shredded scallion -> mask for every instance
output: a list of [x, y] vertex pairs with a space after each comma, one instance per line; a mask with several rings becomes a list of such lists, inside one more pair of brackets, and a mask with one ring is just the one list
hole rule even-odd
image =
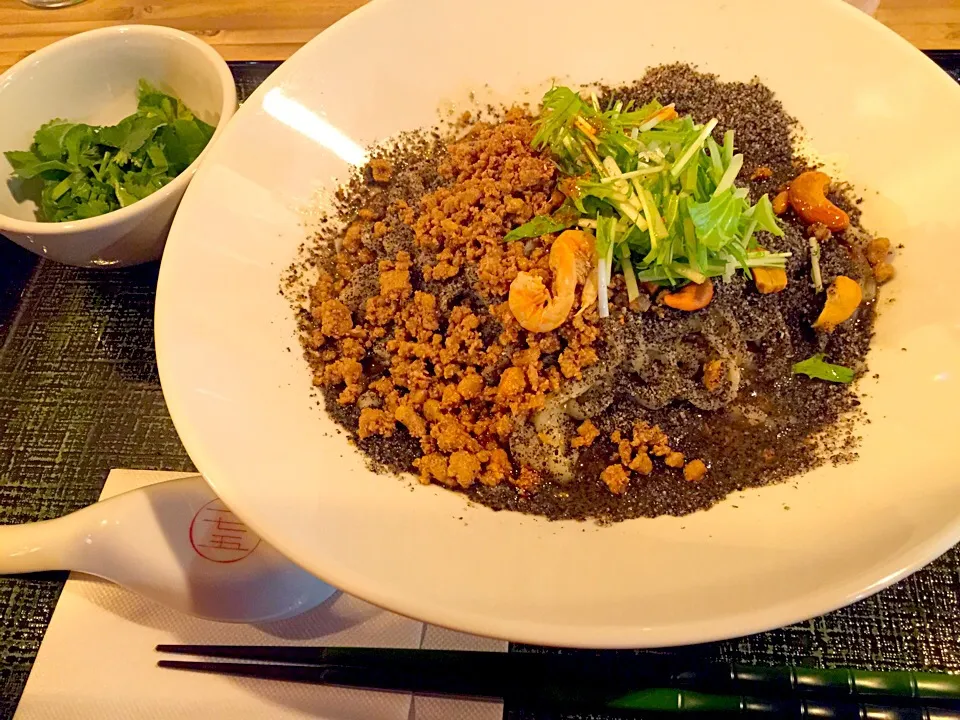
[[823, 285], [820, 264], [819, 265], [820, 255], [820, 246], [818, 240], [814, 237], [810, 237], [809, 241], [811, 252], [811, 271], [812, 279], [816, 292], [823, 292]]
[[[594, 93], [586, 100], [570, 88], [556, 87], [545, 93], [533, 145], [538, 148], [549, 148], [561, 170], [575, 181], [576, 189], [570, 200], [580, 216], [577, 226], [596, 231], [598, 301], [601, 317], [609, 315], [608, 287], [615, 262], [622, 269], [631, 301], [639, 295], [639, 282], [703, 282], [708, 278], [730, 279], [737, 271], [749, 275], [752, 267], [783, 268], [789, 253], [768, 252], [757, 245], [756, 234], [782, 235], [766, 195], [751, 206], [747, 190], [736, 184], [745, 159], [735, 151], [734, 131], [725, 132], [720, 144], [713, 138], [717, 118], [699, 125], [689, 116], [678, 116], [674, 108], [654, 101], [640, 107], [614, 99], [602, 104]], [[761, 238], [764, 247], [770, 240]]]

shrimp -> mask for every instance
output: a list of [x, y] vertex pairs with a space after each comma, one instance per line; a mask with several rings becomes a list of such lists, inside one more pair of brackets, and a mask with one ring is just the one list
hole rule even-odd
[[552, 245], [549, 258], [549, 266], [553, 274], [553, 283], [552, 294], [547, 289], [542, 280], [538, 277], [526, 272], [520, 272], [511, 284], [508, 297], [508, 305], [512, 313], [522, 327], [531, 332], [548, 332], [557, 328], [565, 322], [574, 304], [577, 281], [577, 255], [574, 239], [568, 236], [568, 231], [562, 234]]
[[557, 239], [555, 243], [565, 243], [569, 245], [574, 253], [576, 264], [577, 283], [584, 283], [590, 274], [590, 270], [596, 266], [596, 245], [594, 236], [582, 230], [565, 230]]
[[598, 291], [596, 271], [597, 264], [596, 247], [596, 241], [593, 235], [581, 230], [567, 230], [560, 235], [556, 242], [567, 242], [572, 248], [575, 254], [577, 283], [582, 285], [581, 300], [581, 306], [577, 314], [581, 314], [595, 303], [598, 297]]
[[578, 311], [577, 315], [581, 314], [591, 307], [597, 302], [599, 293], [597, 273], [595, 269], [589, 273], [584, 283], [581, 299], [581, 306]]

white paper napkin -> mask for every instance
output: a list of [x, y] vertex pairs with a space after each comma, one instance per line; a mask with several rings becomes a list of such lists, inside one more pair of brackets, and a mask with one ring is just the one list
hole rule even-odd
[[[385, 647], [507, 651], [506, 643], [463, 634], [428, 625], [384, 611], [350, 596], [338, 594], [316, 609], [293, 619], [256, 626], [215, 623], [178, 613], [104, 581], [72, 574], [59, 600], [15, 716], [15, 720], [92, 720], [165, 719], [242, 720], [246, 718], [351, 720], [502, 720], [502, 704], [411, 696], [407, 694], [364, 691], [181, 672], [156, 668], [155, 645], [163, 643], [380, 646]], [[160, 481], [184, 477], [179, 473], [115, 470], [108, 477], [101, 498]]]

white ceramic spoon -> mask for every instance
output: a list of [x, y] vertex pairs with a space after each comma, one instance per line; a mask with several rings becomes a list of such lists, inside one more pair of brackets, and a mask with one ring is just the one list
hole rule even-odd
[[283, 619], [315, 607], [333, 594], [334, 589], [298, 567], [265, 543], [226, 508], [200, 475], [146, 486], [97, 503], [56, 520], [0, 527], [0, 575], [56, 570], [72, 570], [102, 577], [168, 606], [187, 613], [216, 620], [247, 623]]

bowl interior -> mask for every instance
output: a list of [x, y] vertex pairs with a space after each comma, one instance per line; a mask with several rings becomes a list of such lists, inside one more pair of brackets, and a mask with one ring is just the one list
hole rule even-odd
[[[175, 35], [152, 31], [148, 28], [130, 28], [75, 36], [38, 53], [15, 67], [0, 79], [0, 151], [29, 149], [36, 129], [53, 118], [93, 124], [114, 124], [136, 110], [138, 81], [143, 78], [165, 91], [178, 95], [203, 121], [217, 125], [223, 101], [222, 83], [216, 68], [198, 47]], [[20, 181], [12, 178], [10, 165], [0, 153], [0, 214], [26, 221], [35, 220], [36, 204], [24, 197]]]
[[[960, 229], [951, 194], [960, 182], [960, 146], [953, 142], [960, 92], [938, 68], [882, 26], [835, 0], [744, 0], [737, 2], [610, 0], [603, 14], [629, 30], [590, 42], [582, 5], [571, 0], [531, 0], [519, 14], [512, 0], [464, 4], [435, 0], [377, 0], [316, 39], [276, 72], [239, 112], [192, 182], [171, 231], [160, 274], [156, 324], [158, 361], [167, 403], [186, 449], [222, 499], [268, 542], [333, 585], [401, 613], [466, 631], [539, 643], [601, 647], [634, 647], [703, 641], [761, 630], [825, 612], [881, 588], [936, 556], [960, 538], [960, 509], [955, 432], [960, 396], [960, 310], [947, 283], [930, 283], [930, 258], [948, 257]], [[738, 494], [706, 513], [601, 526], [571, 522], [557, 523], [468, 505], [460, 495], [372, 474], [311, 397], [307, 367], [299, 355], [293, 315], [278, 293], [280, 276], [308, 232], [301, 210], [345, 178], [349, 163], [363, 158], [363, 146], [404, 129], [436, 123], [438, 107], [452, 109], [473, 90], [479, 98], [532, 101], [553, 77], [572, 82], [629, 81], [649, 66], [681, 59], [732, 80], [761, 76], [803, 125], [805, 138], [838, 173], [863, 190], [865, 225], [905, 245], [897, 261], [898, 278], [887, 288], [869, 361], [879, 378], [860, 385], [871, 424], [865, 425], [858, 463], [823, 468], [791, 483]]]

